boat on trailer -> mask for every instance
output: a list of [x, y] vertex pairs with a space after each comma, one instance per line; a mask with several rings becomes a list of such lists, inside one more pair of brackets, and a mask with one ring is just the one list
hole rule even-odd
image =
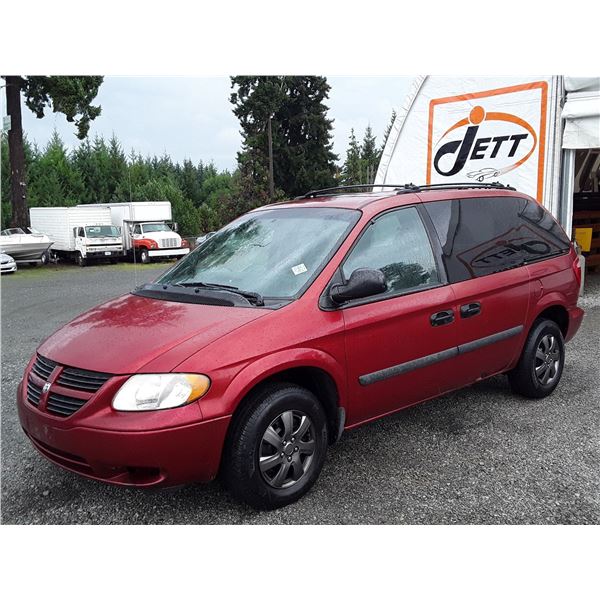
[[47, 235], [34, 231], [30, 229], [31, 233], [26, 233], [20, 228], [3, 229], [0, 233], [0, 252], [8, 254], [14, 258], [15, 262], [20, 263], [40, 263], [44, 264], [48, 262], [49, 256], [48, 252], [53, 242], [49, 239]]

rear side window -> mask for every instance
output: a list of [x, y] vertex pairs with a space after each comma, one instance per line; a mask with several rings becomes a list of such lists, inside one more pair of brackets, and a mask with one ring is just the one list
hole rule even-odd
[[468, 198], [457, 200], [424, 203], [440, 239], [445, 264], [450, 282], [457, 282], [498, 272], [561, 254], [568, 250], [570, 242], [565, 233], [548, 212], [537, 203], [523, 198], [502, 196], [504, 197]]
[[380, 269], [386, 278], [388, 294], [404, 293], [439, 284], [440, 282], [432, 249], [425, 228], [417, 211], [413, 206], [383, 214], [367, 227], [356, 245], [349, 254], [342, 267], [344, 278], [347, 280], [355, 269], [362, 268]]

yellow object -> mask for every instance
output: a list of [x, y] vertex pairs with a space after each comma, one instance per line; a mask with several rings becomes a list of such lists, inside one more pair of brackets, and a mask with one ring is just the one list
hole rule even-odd
[[581, 247], [583, 252], [589, 252], [591, 248], [592, 234], [592, 228], [575, 228], [575, 239]]

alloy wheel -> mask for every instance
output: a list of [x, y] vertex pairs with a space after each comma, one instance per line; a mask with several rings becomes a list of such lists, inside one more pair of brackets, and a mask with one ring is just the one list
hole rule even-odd
[[290, 487], [295, 484], [307, 474], [313, 461], [316, 445], [316, 432], [313, 422], [305, 413], [295, 410], [288, 410], [275, 418], [268, 426], [262, 437], [259, 449], [259, 466], [262, 477], [270, 486], [280, 489]]
[[536, 350], [534, 365], [535, 376], [542, 385], [550, 385], [555, 380], [559, 373], [560, 357], [560, 349], [556, 337], [552, 334], [546, 334], [541, 339]]

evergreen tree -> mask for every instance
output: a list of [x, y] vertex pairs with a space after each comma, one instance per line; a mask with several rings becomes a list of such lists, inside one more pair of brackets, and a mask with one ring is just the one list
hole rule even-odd
[[181, 187], [184, 194], [188, 198], [198, 207], [201, 203], [201, 193], [203, 178], [203, 166], [201, 162], [197, 168], [190, 159], [185, 159], [183, 163], [180, 176], [181, 180]]
[[32, 206], [69, 206], [76, 205], [80, 200], [83, 190], [83, 183], [79, 172], [73, 165], [61, 138], [55, 130], [52, 137], [41, 155], [29, 167], [29, 201]]
[[242, 128], [243, 146], [238, 156], [241, 192], [246, 201], [264, 203], [269, 194], [269, 159], [268, 126], [271, 118], [273, 166], [274, 186], [289, 196], [297, 195], [314, 188], [331, 186], [334, 182], [337, 156], [333, 153], [331, 139], [332, 121], [327, 118], [327, 107], [324, 103], [328, 97], [330, 87], [324, 77], [306, 76], [236, 76], [231, 78], [233, 91], [231, 101]]
[[107, 189], [108, 197], [107, 201], [125, 201], [128, 195], [123, 193], [124, 183], [127, 177], [127, 165], [124, 153], [120, 144], [113, 132], [113, 134], [108, 145], [108, 155], [106, 179], [107, 179]]
[[356, 185], [361, 183], [361, 148], [357, 140], [353, 129], [351, 129], [348, 148], [346, 154], [346, 159], [342, 168], [341, 177], [341, 181], [343, 185]]
[[373, 135], [371, 126], [368, 125], [365, 132], [361, 149], [361, 173], [362, 179], [361, 183], [368, 184], [373, 183], [381, 155], [381, 151], [376, 147], [376, 137]]

